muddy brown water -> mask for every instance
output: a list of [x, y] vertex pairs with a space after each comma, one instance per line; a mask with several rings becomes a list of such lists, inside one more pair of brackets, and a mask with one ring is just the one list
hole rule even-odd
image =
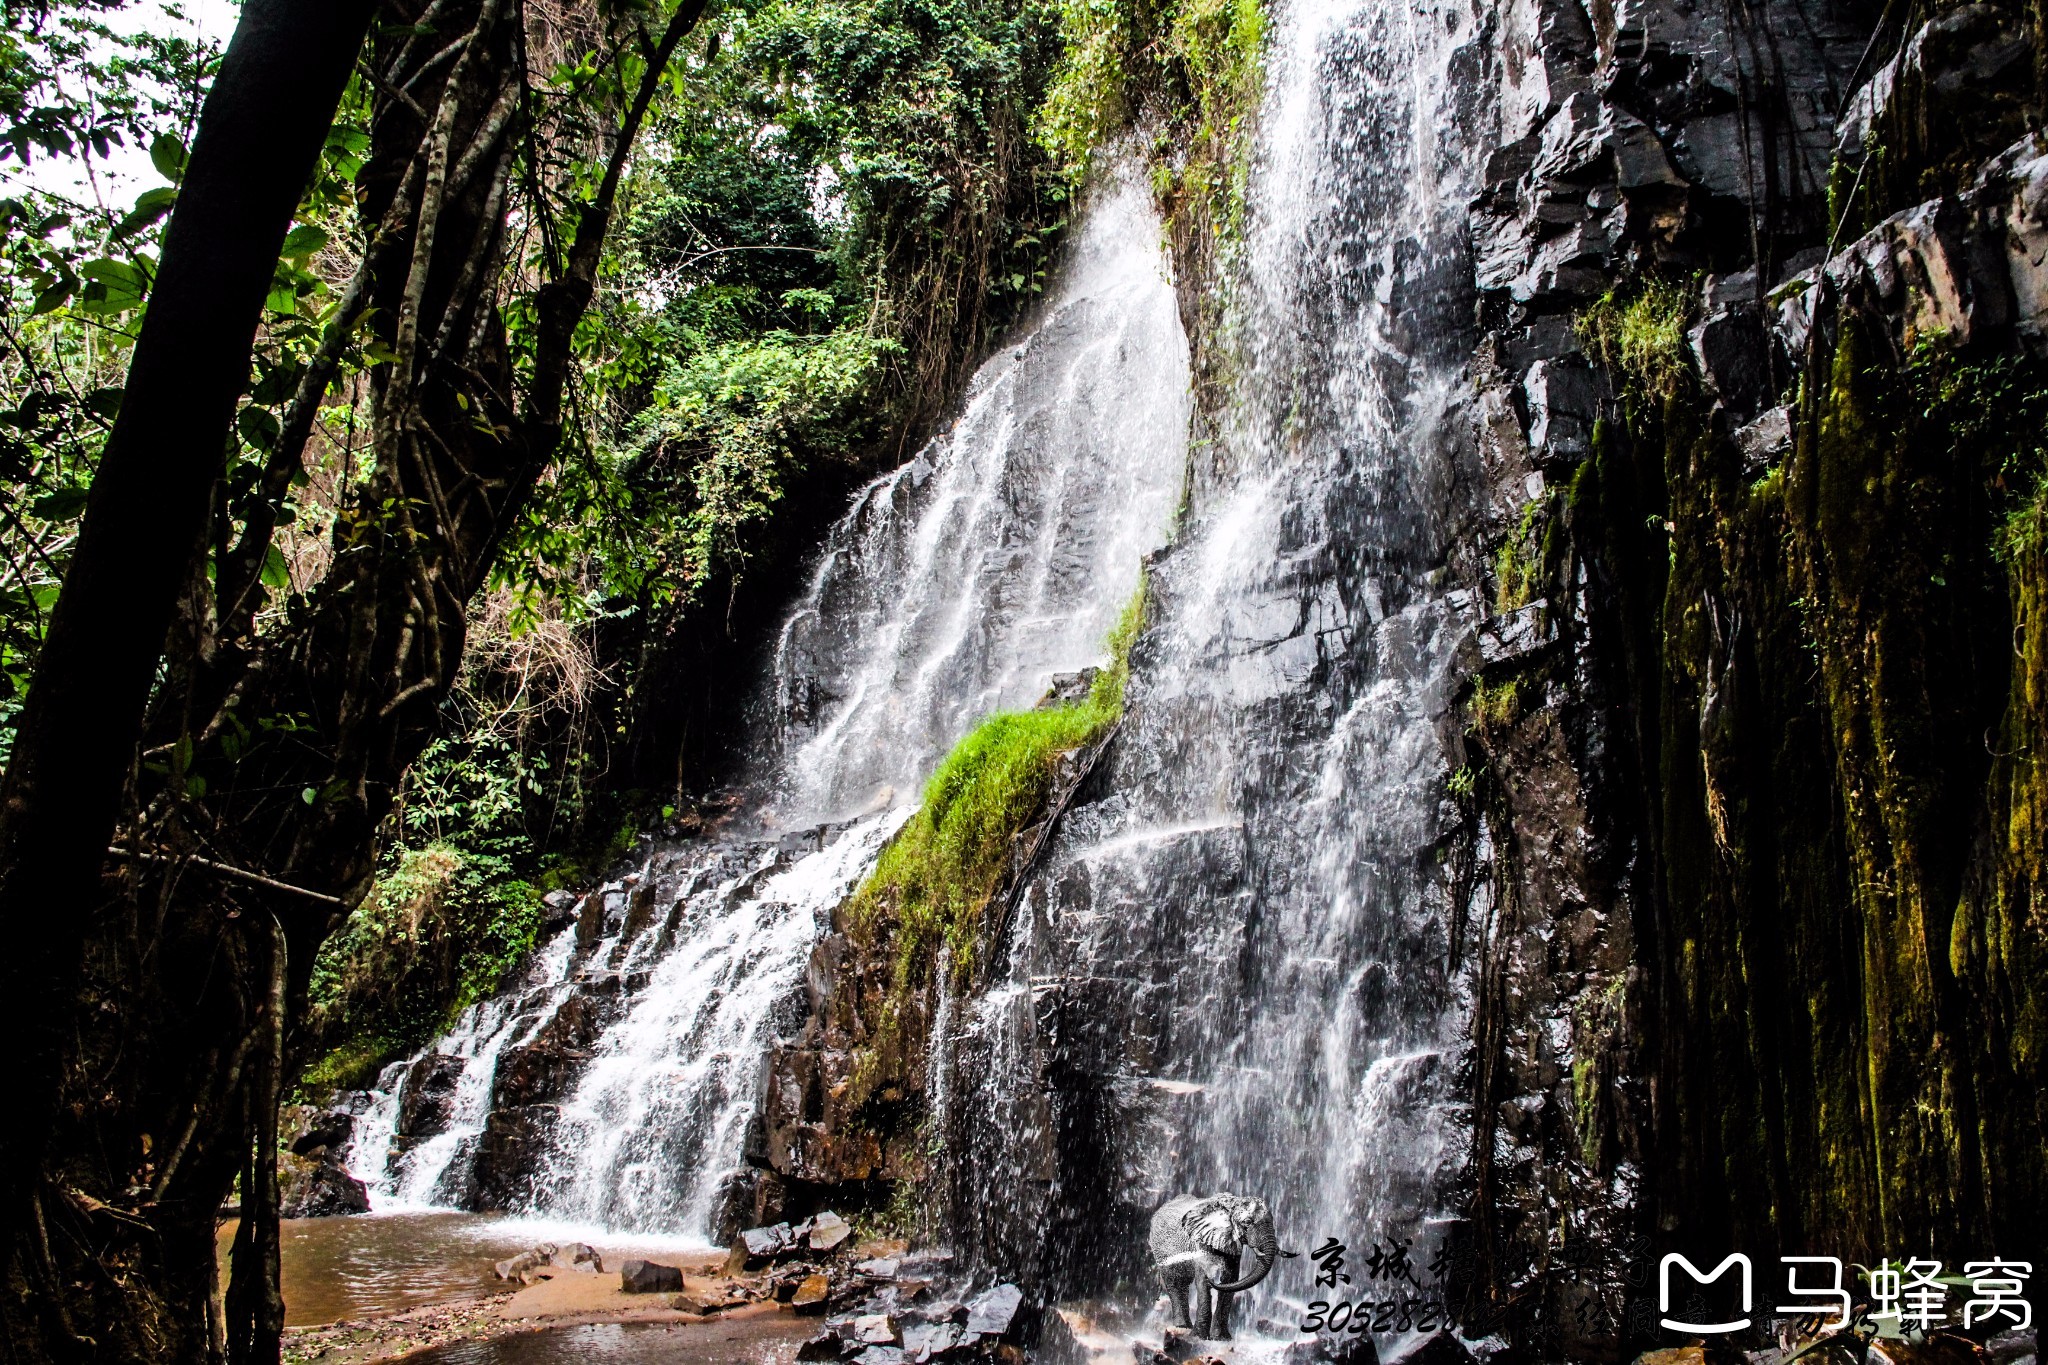
[[815, 1323], [778, 1315], [697, 1324], [623, 1323], [586, 1325], [525, 1332], [486, 1341], [459, 1342], [404, 1357], [404, 1365], [629, 1365], [792, 1365], [798, 1345], [816, 1330]]
[[[479, 1297], [511, 1288], [492, 1276], [493, 1263], [527, 1250], [538, 1242], [586, 1241], [599, 1248], [608, 1269], [632, 1256], [679, 1264], [710, 1254], [700, 1242], [622, 1237], [465, 1213], [419, 1212], [292, 1220], [282, 1223], [281, 1274], [288, 1326], [306, 1326], [392, 1314], [406, 1309]], [[224, 1268], [235, 1228], [231, 1221], [221, 1229], [219, 1246]]]

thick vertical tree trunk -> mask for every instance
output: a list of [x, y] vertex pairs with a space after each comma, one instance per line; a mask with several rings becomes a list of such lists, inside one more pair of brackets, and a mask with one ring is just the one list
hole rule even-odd
[[[275, 1160], [277, 1095], [315, 952], [372, 880], [375, 835], [406, 768], [429, 741], [462, 655], [466, 607], [559, 440], [574, 330], [589, 304], [624, 160], [675, 50], [703, 6], [688, 0], [655, 33], [629, 36], [646, 69], [627, 99], [603, 175], [536, 296], [531, 363], [516, 371], [498, 306], [515, 157], [527, 138], [520, 0], [433, 0], [394, 0], [370, 56], [380, 75], [371, 159], [358, 183], [367, 222], [376, 223], [363, 293], [391, 359], [374, 369], [377, 466], [337, 521], [331, 569], [303, 601], [253, 640], [238, 626], [222, 642], [198, 621], [166, 669], [142, 744], [190, 754], [180, 783], [142, 769], [103, 910], [84, 916], [84, 1019], [57, 1060], [57, 1135], [23, 1181], [29, 1225], [9, 1243], [0, 1325], [17, 1358], [120, 1358], [269, 1365], [280, 1357]], [[239, 1180], [243, 1215], [224, 1304], [213, 1296], [216, 1212]], [[253, 527], [244, 551], [261, 560], [266, 535]]]
[[0, 1127], [0, 1235], [12, 1246], [34, 1233], [35, 1214], [25, 1196], [47, 1139], [65, 1035], [70, 1032], [89, 915], [131, 767], [176, 597], [191, 579], [238, 398], [248, 378], [253, 340], [284, 236], [319, 153], [369, 22], [371, 0], [248, 0], [207, 101], [129, 372], [123, 404], [100, 462], [79, 538], [20, 721], [0, 806], [0, 930], [9, 948], [0, 958], [0, 1030], [9, 1038], [16, 1066]]

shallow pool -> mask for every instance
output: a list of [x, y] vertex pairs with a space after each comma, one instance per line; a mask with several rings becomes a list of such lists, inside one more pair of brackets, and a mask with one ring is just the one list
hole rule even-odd
[[[456, 1212], [409, 1212], [284, 1221], [282, 1226], [281, 1273], [288, 1326], [304, 1326], [388, 1314], [410, 1308], [480, 1296], [511, 1288], [492, 1277], [493, 1264], [542, 1242], [586, 1241], [601, 1251], [608, 1269], [632, 1255], [676, 1263], [716, 1254], [702, 1240], [609, 1234], [599, 1230]], [[235, 1224], [222, 1228], [220, 1246], [224, 1273]]]

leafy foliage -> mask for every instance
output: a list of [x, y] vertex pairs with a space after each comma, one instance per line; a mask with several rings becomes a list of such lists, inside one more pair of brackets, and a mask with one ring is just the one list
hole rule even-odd
[[1674, 393], [1691, 371], [1684, 335], [1696, 302], [1693, 286], [1650, 275], [1611, 289], [1578, 317], [1577, 331], [1597, 358], [1625, 379], [1632, 399], [1660, 401]]
[[503, 858], [437, 842], [397, 853], [342, 931], [328, 940], [315, 962], [310, 988], [311, 1028], [316, 1037], [342, 1040], [323, 1060], [327, 1080], [359, 1079], [384, 1061], [419, 1045], [451, 1023], [453, 1015], [497, 989], [507, 972], [532, 949], [543, 913], [538, 892]]

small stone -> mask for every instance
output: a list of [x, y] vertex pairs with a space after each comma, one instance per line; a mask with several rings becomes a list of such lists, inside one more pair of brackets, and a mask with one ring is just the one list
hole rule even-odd
[[509, 1281], [530, 1282], [527, 1277], [536, 1269], [549, 1263], [550, 1252], [544, 1256], [537, 1247], [496, 1263], [494, 1273], [499, 1280]]
[[870, 1344], [895, 1344], [902, 1340], [896, 1321], [887, 1313], [875, 1313], [856, 1318], [853, 1325], [857, 1339]]
[[921, 1306], [917, 1311], [917, 1316], [929, 1323], [945, 1322], [964, 1323], [967, 1317], [967, 1306], [955, 1300], [939, 1300]]
[[574, 1271], [586, 1273], [601, 1273], [604, 1269], [600, 1253], [588, 1244], [580, 1243], [571, 1243], [559, 1249], [553, 1259], [556, 1264], [564, 1264]]
[[840, 1354], [841, 1340], [835, 1332], [824, 1331], [802, 1342], [796, 1354], [796, 1360], [800, 1362], [820, 1362], [837, 1360]]
[[899, 1347], [888, 1345], [873, 1345], [862, 1351], [856, 1358], [862, 1365], [904, 1365], [904, 1353]]
[[915, 1362], [921, 1362], [951, 1349], [959, 1342], [962, 1334], [958, 1323], [941, 1322], [910, 1327], [904, 1330], [904, 1348], [906, 1355]]
[[810, 1275], [797, 1286], [789, 1302], [798, 1313], [823, 1313], [829, 1294], [829, 1279], [822, 1273]]
[[772, 1258], [790, 1247], [792, 1240], [791, 1227], [785, 1222], [770, 1226], [745, 1230], [739, 1235], [750, 1259], [765, 1260]]
[[811, 1222], [807, 1240], [811, 1250], [828, 1252], [836, 1250], [850, 1238], [853, 1230], [850, 1224], [834, 1212], [828, 1210], [817, 1215]]
[[1022, 1301], [1022, 1292], [1016, 1284], [1004, 1283], [991, 1288], [968, 1302], [967, 1331], [998, 1336], [1009, 1330]]
[[682, 1291], [684, 1287], [683, 1275], [680, 1268], [636, 1259], [625, 1261], [621, 1267], [621, 1289], [627, 1293], [657, 1293]]
[[701, 1316], [708, 1316], [717, 1312], [724, 1306], [722, 1302], [709, 1302], [693, 1294], [684, 1293], [673, 1295], [668, 1304], [674, 1310]]
[[899, 1260], [892, 1258], [875, 1258], [859, 1262], [855, 1267], [856, 1273], [878, 1280], [891, 1280], [895, 1278], [900, 1264]]

